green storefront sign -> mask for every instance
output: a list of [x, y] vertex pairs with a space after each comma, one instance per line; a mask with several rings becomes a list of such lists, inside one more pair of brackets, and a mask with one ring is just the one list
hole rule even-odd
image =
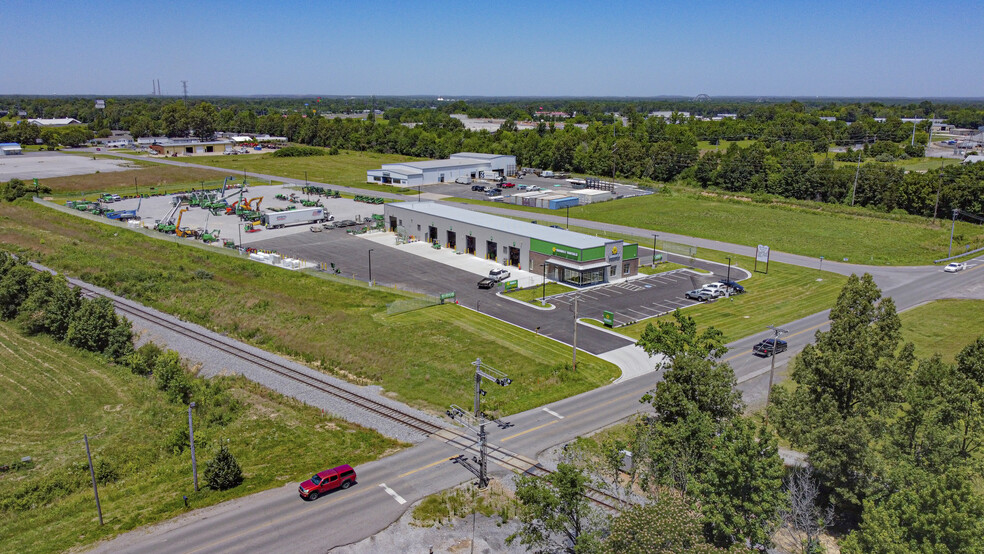
[[506, 281], [504, 284], [504, 290], [507, 292], [518, 289], [518, 280], [513, 280], [511, 281]]
[[614, 326], [614, 316], [613, 312], [607, 311], [603, 311], [603, 322], [605, 326], [612, 327]]

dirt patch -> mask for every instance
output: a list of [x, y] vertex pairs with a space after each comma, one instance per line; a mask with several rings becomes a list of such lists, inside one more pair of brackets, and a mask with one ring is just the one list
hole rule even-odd
[[150, 187], [185, 183], [194, 184], [204, 180], [214, 180], [223, 178], [229, 173], [204, 169], [154, 164], [150, 166], [131, 170], [41, 179], [43, 184], [49, 187], [56, 193], [111, 191], [133, 192], [135, 181], [138, 186], [137, 190], [145, 193], [150, 192]]

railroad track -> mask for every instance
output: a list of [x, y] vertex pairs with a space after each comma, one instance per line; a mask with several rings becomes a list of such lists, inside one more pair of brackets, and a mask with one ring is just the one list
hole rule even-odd
[[[259, 367], [277, 375], [353, 404], [374, 414], [428, 436], [444, 428], [434, 423], [380, 402], [366, 395], [362, 395], [339, 386], [327, 380], [323, 380], [292, 368], [285, 364], [242, 350], [235, 345], [212, 336], [195, 333], [179, 323], [166, 319], [147, 309], [135, 307], [121, 302], [114, 302], [116, 309], [123, 313], [149, 322]], [[76, 283], [86, 297], [99, 297], [103, 295], [88, 286]]]
[[[177, 334], [258, 366], [275, 374], [355, 405], [376, 415], [429, 436], [442, 431], [453, 435], [447, 441], [465, 450], [477, 453], [477, 440], [455, 428], [442, 427], [436, 424], [377, 401], [370, 397], [353, 392], [332, 383], [296, 370], [286, 365], [240, 349], [236, 345], [218, 338], [193, 332], [183, 325], [160, 316], [148, 309], [114, 301], [115, 308], [124, 314], [153, 323]], [[488, 444], [487, 451], [490, 459], [500, 466], [522, 474], [543, 478], [555, 473], [536, 462], [517, 462], [519, 455], [494, 444]], [[589, 487], [589, 492], [585, 496], [593, 502], [609, 510], [618, 511], [626, 502], [604, 491]], [[98, 291], [80, 282], [74, 282], [84, 296], [89, 298], [104, 297]], [[461, 440], [472, 440], [472, 444], [462, 444]]]

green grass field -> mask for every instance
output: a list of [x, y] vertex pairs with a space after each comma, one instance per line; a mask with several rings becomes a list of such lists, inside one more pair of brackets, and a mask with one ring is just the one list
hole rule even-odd
[[[196, 158], [191, 162], [241, 173], [244, 169], [250, 172], [281, 176], [295, 180], [300, 184], [304, 183], [306, 173], [308, 180], [340, 186], [354, 187], [370, 190], [390, 192], [402, 192], [398, 187], [366, 183], [366, 170], [377, 169], [383, 164], [417, 160], [421, 159], [398, 155], [350, 151], [342, 151], [338, 155], [328, 156], [290, 157], [280, 158], [274, 157], [270, 154], [253, 154], [241, 156], [213, 156]], [[405, 190], [407, 194], [417, 192]]]
[[[922, 172], [930, 170], [937, 170], [942, 166], [946, 166], [959, 164], [962, 160], [945, 158], [932, 158], [921, 157], [902, 160], [898, 160], [890, 163], [907, 171], [911, 171]], [[827, 155], [820, 153], [813, 153], [814, 159], [818, 164], [826, 159], [833, 159], [833, 155]], [[856, 167], [857, 162], [838, 161], [834, 161], [834, 167]], [[882, 163], [869, 158], [862, 161], [862, 164], [875, 163]]]
[[[781, 325], [831, 307], [846, 280], [845, 276], [785, 264], [771, 263], [768, 274], [752, 272], [752, 277], [741, 282], [748, 292], [744, 294], [686, 308], [684, 312], [694, 318], [700, 328], [711, 326], [723, 331], [727, 343], [761, 331], [771, 324]], [[639, 339], [650, 319], [613, 329], [634, 339]], [[751, 270], [755, 259], [741, 256], [731, 256], [734, 265]], [[702, 258], [715, 260], [724, 254], [703, 250], [697, 254]], [[668, 318], [673, 317], [668, 314], [661, 317]]]
[[940, 352], [946, 362], [953, 362], [957, 354], [966, 346], [984, 334], [984, 319], [980, 318], [984, 311], [984, 300], [940, 300], [916, 307], [901, 314], [904, 340], [915, 343], [917, 357], [925, 358]]
[[[169, 402], [151, 379], [134, 375], [124, 368], [109, 365], [99, 356], [76, 350], [44, 337], [25, 337], [10, 323], [0, 323], [0, 377], [0, 465], [10, 464], [31, 455], [33, 467], [0, 473], [0, 535], [4, 552], [47, 552], [64, 551], [209, 505], [300, 480], [320, 469], [343, 463], [357, 465], [390, 453], [401, 445], [379, 434], [334, 418], [321, 416], [320, 411], [279, 395], [239, 377], [218, 379], [240, 406], [226, 424], [196, 422], [196, 449], [202, 485], [205, 462], [213, 457], [220, 441], [226, 444], [244, 470], [245, 483], [228, 491], [193, 490], [189, 450], [173, 453], [174, 435], [187, 430], [187, 409], [183, 404]], [[94, 463], [104, 477], [115, 472], [116, 478], [108, 478], [98, 487], [105, 526], [99, 527], [82, 436], [88, 434]], [[181, 496], [188, 495], [190, 509], [185, 507]]]
[[[865, 209], [786, 200], [765, 204], [734, 198], [726, 198], [722, 194], [670, 187], [671, 192], [591, 204], [570, 209], [570, 217], [747, 245], [750, 253], [756, 244], [767, 244], [774, 250], [833, 260], [847, 259], [852, 263], [875, 265], [923, 265], [946, 256], [950, 234], [949, 220], [940, 220], [936, 225], [929, 219], [912, 216], [892, 216]], [[984, 245], [984, 227], [957, 222], [955, 244]], [[480, 201], [467, 201], [513, 209], [528, 215], [516, 215], [522, 219], [536, 219], [536, 214], [559, 215], [556, 211]], [[646, 239], [640, 238], [640, 244], [647, 245]], [[590, 235], [599, 231], [587, 230]]]
[[575, 290], [574, 288], [554, 282], [548, 282], [545, 287], [541, 285], [513, 291], [504, 294], [510, 297], [526, 302], [532, 303], [536, 305], [540, 305], [540, 301], [543, 297], [568, 292]]
[[726, 151], [731, 144], [736, 144], [740, 147], [744, 148], [749, 146], [755, 142], [754, 140], [744, 140], [736, 141], [720, 140], [716, 146], [709, 141], [698, 141], [697, 146], [700, 152], [713, 151]]
[[[357, 383], [381, 385], [395, 398], [434, 412], [443, 412], [448, 404], [467, 401], [471, 394], [473, 367], [468, 364], [478, 357], [510, 375], [516, 384], [498, 407], [506, 413], [515, 413], [605, 384], [620, 374], [616, 366], [587, 355], [575, 373], [565, 369], [568, 358], [567, 347], [456, 305], [445, 305], [387, 316], [387, 305], [408, 298], [407, 294], [378, 287], [373, 289], [324, 280], [215, 252], [163, 241], [52, 211], [24, 200], [14, 204], [0, 204], [0, 247], [21, 252], [53, 268], [268, 350], [282, 353]], [[196, 278], [195, 272], [202, 269], [214, 277], [204, 280]]]

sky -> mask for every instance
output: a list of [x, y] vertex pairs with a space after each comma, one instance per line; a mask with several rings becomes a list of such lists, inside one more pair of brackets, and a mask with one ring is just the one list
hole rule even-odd
[[151, 94], [153, 79], [159, 79], [163, 95], [179, 95], [186, 80], [189, 95], [380, 95], [489, 96], [680, 96], [969, 97], [984, 97], [984, 3], [907, 0], [755, 1], [574, 0], [567, 2], [492, 0], [423, 1], [185, 0], [140, 1], [0, 0], [0, 94], [113, 95]]

